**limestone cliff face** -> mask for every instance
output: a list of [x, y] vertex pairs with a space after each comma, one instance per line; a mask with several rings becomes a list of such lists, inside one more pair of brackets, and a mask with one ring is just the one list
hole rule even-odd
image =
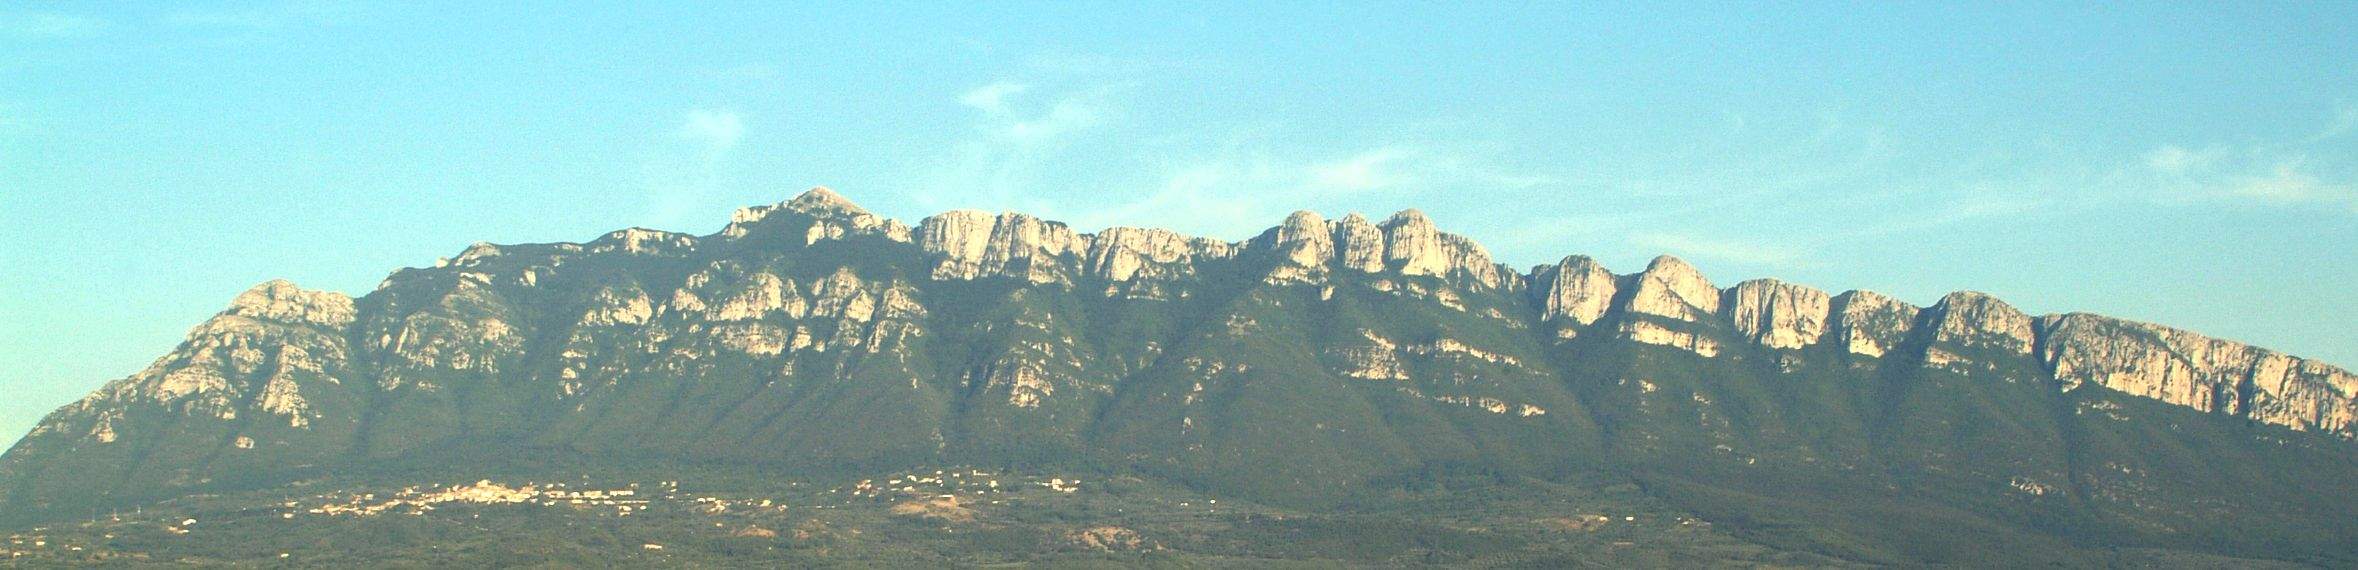
[[1196, 275], [1198, 265], [1228, 258], [1234, 255], [1235, 246], [1229, 243], [1187, 236], [1166, 230], [1118, 227], [1107, 229], [1087, 237], [1088, 245], [1081, 273], [1108, 281], [1106, 295], [1149, 299], [1168, 300], [1175, 294], [1169, 284]]
[[694, 248], [697, 243], [696, 237], [684, 234], [641, 228], [630, 228], [610, 233], [585, 245], [588, 251], [594, 253], [620, 253], [640, 255], [669, 255]]
[[1626, 310], [1631, 313], [1657, 316], [1680, 321], [1700, 322], [1714, 317], [1719, 311], [1721, 293], [1699, 271], [1680, 259], [1669, 256], [1661, 256], [1654, 259], [1644, 271], [1637, 275], [1635, 287]]
[[1443, 277], [1461, 276], [1482, 287], [1494, 289], [1506, 287], [1508, 280], [1505, 270], [1491, 261], [1485, 248], [1462, 236], [1441, 232], [1422, 212], [1412, 209], [1397, 213], [1379, 226], [1385, 236], [1385, 258], [1404, 274]]
[[1272, 283], [1296, 282], [1309, 283], [1322, 282], [1330, 269], [1329, 265], [1335, 256], [1333, 233], [1321, 216], [1313, 212], [1299, 211], [1288, 216], [1282, 224], [1266, 232], [1248, 247], [1271, 252], [1277, 262], [1266, 280]]
[[777, 204], [744, 208], [734, 212], [730, 224], [721, 231], [721, 237], [742, 238], [752, 233], [752, 228], [777, 212], [795, 212], [810, 216], [815, 221], [799, 236], [806, 245], [823, 240], [843, 239], [849, 236], [881, 236], [894, 241], [907, 242], [912, 239], [911, 228], [899, 222], [874, 215], [827, 188], [819, 187]]
[[1397, 272], [1402, 275], [1436, 277], [1474, 289], [1501, 290], [1518, 288], [1523, 280], [1492, 260], [1485, 249], [1462, 236], [1439, 231], [1425, 215], [1415, 210], [1405, 210], [1376, 225], [1355, 213], [1334, 222], [1308, 211], [1294, 212], [1281, 225], [1242, 245], [1244, 249], [1269, 252], [1278, 262], [1266, 279], [1271, 282], [1320, 283], [1336, 269], [1367, 273]]
[[[2033, 317], [1989, 295], [1961, 291], [1923, 309], [1871, 291], [1827, 292], [1764, 278], [1721, 290], [1691, 264], [1663, 255], [1637, 273], [1616, 275], [1594, 259], [1574, 255], [1519, 276], [1412, 209], [1375, 223], [1355, 214], [1335, 221], [1302, 211], [1253, 239], [1231, 243], [1156, 229], [1110, 228], [1092, 234], [1021, 214], [953, 210], [908, 227], [820, 188], [782, 203], [741, 209], [719, 233], [702, 236], [629, 228], [583, 243], [476, 245], [432, 267], [402, 269], [361, 299], [271, 281], [243, 293], [157, 363], [56, 411], [0, 461], [0, 493], [47, 497], [77, 494], [77, 474], [103, 469], [150, 488], [185, 488], [225, 474], [357, 457], [386, 458], [446, 441], [535, 433], [529, 443], [578, 449], [701, 450], [763, 460], [881, 461], [890, 453], [1025, 449], [1050, 455], [1086, 448], [1094, 434], [1128, 434], [1193, 450], [1233, 402], [1334, 385], [1401, 398], [1351, 404], [1432, 423], [1397, 433], [1475, 434], [1445, 418], [1467, 410], [1519, 430], [1574, 430], [1591, 418], [1573, 385], [1643, 408], [1670, 396], [1714, 422], [1709, 394], [1637, 372], [1616, 379], [1568, 376], [1598, 353], [1687, 370], [1758, 370], [1784, 381], [1825, 369], [1980, 379], [1994, 369], [2009, 381], [2054, 383], [2048, 394], [2100, 388], [2204, 412], [2348, 437], [2358, 425], [2358, 377], [2336, 367], [2174, 329], [2083, 314]], [[1391, 432], [1371, 413], [1309, 421], [1294, 432]], [[1350, 456], [1399, 457], [1468, 443], [1445, 439]], [[1568, 441], [1560, 432], [1531, 432], [1526, 441]]]
[[[66, 478], [22, 481], [13, 491], [31, 493], [108, 493], [123, 487], [168, 487], [198, 484], [217, 473], [210, 466], [233, 471], [318, 461], [349, 450], [357, 425], [355, 413], [367, 391], [368, 376], [352, 362], [354, 351], [344, 335], [355, 320], [354, 300], [339, 293], [303, 290], [286, 281], [270, 281], [238, 295], [227, 309], [191, 330], [181, 345], [142, 371], [111, 383], [48, 415], [0, 461], [0, 476], [44, 465], [67, 472]], [[103, 484], [91, 478], [106, 473]]]
[[[302, 385], [311, 382], [341, 383], [328, 370], [342, 368], [350, 353], [340, 334], [354, 319], [353, 299], [339, 293], [303, 290], [284, 280], [272, 280], [240, 294], [225, 311], [197, 327], [175, 351], [138, 374], [112, 384], [77, 405], [93, 408], [103, 403], [144, 400], [190, 416], [233, 420], [242, 416], [273, 416], [292, 426], [303, 426], [312, 420]], [[102, 418], [92, 426], [91, 436], [103, 443], [118, 436], [111, 421]], [[57, 421], [69, 418], [53, 418], [42, 427], [55, 430]]]
[[1542, 315], [1549, 320], [1566, 320], [1584, 326], [1594, 323], [1605, 315], [1617, 292], [1617, 278], [1598, 262], [1586, 256], [1574, 255], [1565, 258], [1555, 265], [1540, 267], [1533, 275], [1533, 291], [1538, 295]]
[[2036, 342], [2031, 317], [1988, 294], [1967, 291], [1948, 294], [1931, 310], [1936, 341], [1988, 346], [2012, 353], [2029, 354]]
[[2079, 313], [2044, 317], [2040, 321], [2047, 337], [2039, 353], [2060, 381], [2073, 384], [2089, 382], [2126, 393], [2207, 411], [2224, 412], [2297, 429], [2348, 432], [2354, 413], [2352, 395], [2358, 395], [2358, 377], [2338, 368], [2229, 341], [2219, 340], [2168, 327]]
[[1897, 348], [1911, 334], [1920, 311], [1919, 308], [1871, 291], [1849, 291], [1831, 299], [1832, 322], [1830, 331], [1833, 337], [1848, 353], [1869, 357], [1880, 357]]
[[1749, 340], [1770, 348], [1797, 349], [1819, 342], [1826, 332], [1830, 315], [1830, 297], [1822, 291], [1769, 279], [1744, 281], [1730, 291], [1729, 312], [1738, 333]]
[[1382, 272], [1387, 266], [1387, 242], [1384, 232], [1359, 214], [1353, 213], [1333, 224], [1333, 241], [1338, 249], [1343, 267], [1366, 273]]

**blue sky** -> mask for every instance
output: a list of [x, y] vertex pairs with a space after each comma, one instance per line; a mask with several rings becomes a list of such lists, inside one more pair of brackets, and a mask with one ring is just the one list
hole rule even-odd
[[718, 230], [731, 210], [825, 184], [885, 215], [911, 220], [951, 207], [1025, 210], [1081, 226], [1149, 225], [1241, 240], [1298, 209], [1379, 215], [1414, 206], [1520, 267], [1586, 252], [1624, 273], [1665, 252], [1688, 258], [1723, 285], [1767, 275], [1833, 290], [1868, 288], [1927, 304], [1951, 289], [1988, 290], [2032, 312], [2091, 311], [2169, 324], [2349, 365], [2358, 363], [2358, 261], [2358, 13], [2354, 3], [2140, 3], [2103, 7], [2026, 3], [1717, 4], [1695, 9], [1550, 4], [1495, 8], [1396, 3], [1362, 7], [991, 3], [989, 13], [935, 4], [638, 6], [347, 3], [253, 4], [34, 2], [0, 5], [0, 267], [0, 431], [18, 435], [46, 411], [146, 365], [245, 287], [273, 277], [361, 295], [395, 267], [427, 265], [474, 242], [580, 241], [629, 225], [702, 233]]

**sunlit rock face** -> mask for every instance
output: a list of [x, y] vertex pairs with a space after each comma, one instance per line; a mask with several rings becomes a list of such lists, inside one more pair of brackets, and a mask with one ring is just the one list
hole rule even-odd
[[808, 217], [809, 224], [798, 237], [806, 245], [829, 240], [838, 240], [859, 236], [879, 236], [892, 241], [908, 243], [912, 238], [912, 229], [898, 221], [874, 215], [826, 187], [817, 187], [786, 201], [775, 204], [742, 208], [733, 213], [730, 224], [721, 231], [719, 238], [741, 239], [752, 235], [755, 227], [781, 213], [797, 213]]
[[685, 234], [640, 228], [630, 228], [610, 233], [586, 245], [589, 252], [604, 253], [616, 252], [641, 255], [658, 255], [675, 254], [694, 247], [697, 242], [696, 238]]
[[1692, 266], [1674, 257], [1662, 256], [1654, 259], [1645, 270], [1636, 277], [1636, 283], [1626, 310], [1631, 313], [1657, 316], [1682, 321], [1699, 322], [1714, 318], [1718, 314], [1721, 298], [1720, 291]]
[[1542, 315], [1549, 320], [1566, 320], [1583, 326], [1593, 324], [1607, 313], [1617, 291], [1617, 278], [1598, 262], [1586, 256], [1568, 256], [1555, 265], [1540, 267], [1533, 276], [1533, 291], [1538, 295]]
[[1089, 249], [1085, 239], [1063, 224], [1012, 213], [994, 215], [984, 212], [967, 210], [949, 212], [925, 219], [915, 231], [915, 238], [925, 251], [938, 259], [932, 273], [933, 278], [969, 280], [992, 276], [1012, 276], [1036, 283], [1068, 283], [1072, 274], [1065, 266], [1069, 256], [1076, 257]]
[[1167, 280], [1194, 273], [1193, 265], [1199, 261], [1226, 258], [1233, 254], [1233, 245], [1224, 242], [1187, 236], [1166, 230], [1118, 227], [1109, 228], [1090, 237], [1085, 265], [1087, 274], [1115, 282], [1126, 282], [1136, 280]]
[[1386, 238], [1383, 231], [1358, 213], [1352, 213], [1332, 224], [1333, 240], [1340, 256], [1340, 264], [1344, 267], [1364, 273], [1374, 273], [1384, 271], [1388, 264]]
[[1831, 299], [1826, 293], [1812, 288], [1780, 282], [1772, 279], [1741, 282], [1731, 291], [1732, 305], [1728, 309], [1739, 334], [1764, 346], [1781, 349], [1797, 349], [1819, 342], [1827, 330]]
[[1278, 261], [1264, 280], [1273, 283], [1319, 283], [1324, 281], [1329, 271], [1329, 261], [1333, 259], [1335, 251], [1333, 237], [1322, 217], [1315, 212], [1299, 211], [1288, 216], [1282, 224], [1266, 232], [1253, 243], [1254, 248], [1271, 252]]
[[1461, 236], [1442, 232], [1420, 211], [1412, 209], [1398, 212], [1379, 226], [1386, 240], [1386, 260], [1404, 274], [1443, 277], [1460, 276], [1484, 288], [1497, 289], [1507, 287], [1508, 277], [1503, 269], [1491, 261], [1486, 250], [1476, 243]]
[[[283, 280], [272, 280], [238, 294], [224, 310], [191, 330], [181, 344], [140, 372], [112, 382], [47, 416], [0, 461], [0, 477], [25, 485], [11, 490], [40, 489], [43, 481], [15, 476], [48, 461], [65, 465], [59, 478], [47, 481], [48, 488], [105, 493], [121, 488], [157, 488], [196, 483], [214, 469], [235, 470], [322, 460], [348, 450], [357, 423], [352, 414], [369, 375], [352, 361], [355, 352], [347, 339], [359, 313], [354, 300], [340, 293], [305, 290]], [[102, 485], [94, 485], [88, 475], [95, 468], [116, 474]]]
[[[582, 243], [476, 245], [433, 267], [401, 269], [360, 299], [272, 280], [243, 293], [155, 364], [54, 413], [0, 462], [0, 490], [54, 498], [75, 493], [78, 472], [128, 473], [119, 489], [192, 489], [210, 477], [366, 456], [380, 460], [454, 441], [489, 441], [594, 452], [676, 453], [760, 462], [840, 462], [1093, 456], [1130, 458], [1180, 473], [1202, 463], [1243, 470], [1341, 449], [1335, 464], [1273, 478], [1309, 484], [1461, 464], [1509, 472], [1536, 451], [1515, 441], [1584, 446], [1610, 437], [1598, 422], [1673, 417], [1677, 430], [1625, 431], [1634, 447], [1676, 440], [1696, 425], [1700, 456], [1793, 463], [1834, 462], [1814, 448], [1780, 458], [1749, 448], [1729, 410], [1787, 405], [1739, 401], [1757, 387], [1718, 389], [1760, 374], [1788, 387], [1857, 386], [1895, 392], [1998, 378], [2052, 397], [2144, 398], [2237, 421], [2349, 435], [2358, 378], [2326, 364], [2159, 326], [2081, 314], [2033, 317], [1985, 293], [1955, 293], [1924, 309], [1872, 291], [1827, 292], [1767, 278], [1720, 289], [1693, 265], [1666, 255], [1627, 275], [1578, 254], [1518, 275], [1413, 209], [1379, 221], [1298, 211], [1254, 238], [1233, 242], [1144, 227], [1088, 232], [1023, 214], [951, 210], [908, 227], [818, 188], [781, 203], [743, 209], [711, 236], [628, 228]], [[2046, 496], [2073, 493], [2053, 471], [1986, 480], [1987, 487]], [[1570, 466], [1603, 455], [1592, 446], [1549, 461]], [[2064, 401], [2034, 411], [2049, 419]]]
[[1698, 333], [1672, 328], [1656, 322], [1644, 320], [1629, 320], [1621, 323], [1619, 331], [1623, 338], [1636, 342], [1681, 349], [1703, 357], [1715, 357], [1721, 353], [1722, 347], [1717, 341]]
[[1462, 236], [1442, 232], [1421, 212], [1405, 209], [1378, 225], [1355, 213], [1331, 222], [1314, 212], [1300, 211], [1289, 215], [1282, 224], [1245, 243], [1245, 248], [1268, 253], [1278, 263], [1264, 279], [1272, 283], [1324, 283], [1336, 269], [1363, 273], [1433, 277], [1471, 289], [1498, 290], [1517, 288], [1522, 281], [1503, 266], [1495, 263], [1481, 246]]
[[344, 294], [330, 291], [306, 291], [285, 280], [272, 280], [257, 286], [239, 295], [233, 300], [228, 313], [261, 320], [335, 327], [340, 327], [350, 324], [354, 317], [353, 300]]
[[1898, 347], [1913, 331], [1920, 309], [1875, 292], [1867, 291], [1850, 291], [1830, 299], [1832, 319], [1829, 334], [1850, 354], [1869, 357], [1881, 357]]
[[2354, 412], [2358, 412], [2358, 377], [2334, 367], [2230, 341], [2213, 339], [2178, 329], [2087, 314], [2075, 313], [2041, 318], [2046, 340], [2041, 347], [2041, 359], [2051, 367], [2056, 378], [2068, 384], [2093, 383], [2118, 391], [2206, 411], [2222, 411], [2292, 428], [2342, 432], [2349, 431]]
[[1935, 341], [1994, 347], [2012, 353], [2029, 354], [2036, 341], [2031, 318], [2027, 315], [2000, 300], [1983, 293], [1967, 291], [1949, 294], [1932, 308]]

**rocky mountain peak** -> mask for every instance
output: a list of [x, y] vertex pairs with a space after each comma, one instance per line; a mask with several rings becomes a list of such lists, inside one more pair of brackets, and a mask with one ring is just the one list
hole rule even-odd
[[1729, 311], [1738, 332], [1754, 342], [1773, 348], [1798, 349], [1818, 342], [1825, 334], [1830, 313], [1830, 298], [1824, 291], [1771, 279], [1756, 279], [1740, 283], [1730, 291], [1731, 304]]
[[309, 324], [330, 327], [341, 327], [351, 323], [355, 318], [354, 300], [350, 297], [338, 292], [305, 290], [285, 279], [273, 279], [257, 285], [236, 296], [228, 308], [227, 313], [250, 318], [295, 324]]
[[652, 255], [672, 253], [695, 247], [696, 238], [687, 234], [636, 227], [611, 232], [588, 244], [590, 251], [598, 253], [619, 252], [631, 254]]
[[1833, 297], [1831, 301], [1832, 325], [1830, 332], [1846, 351], [1852, 354], [1879, 358], [1894, 349], [1909, 336], [1920, 311], [1920, 308], [1872, 291], [1854, 290]]
[[1280, 229], [1299, 235], [1325, 231], [1325, 219], [1317, 212], [1306, 210], [1299, 210], [1289, 214], [1281, 224]]
[[816, 186], [783, 203], [785, 208], [813, 215], [865, 215], [869, 213], [853, 202], [824, 186]]
[[1386, 267], [1386, 239], [1383, 231], [1358, 213], [1354, 212], [1330, 224], [1333, 229], [1333, 241], [1344, 266], [1361, 272], [1372, 273], [1383, 271]]
[[1949, 294], [1933, 307], [1937, 341], [1955, 342], [1972, 345], [1984, 345], [2016, 353], [2029, 354], [2035, 342], [2032, 319], [2026, 314], [1989, 294], [1972, 291], [1960, 291]]
[[[1927, 310], [1867, 290], [1837, 294], [1766, 278], [1721, 289], [1681, 259], [1664, 255], [1626, 276], [1577, 254], [1519, 275], [1492, 262], [1481, 246], [1408, 209], [1381, 222], [1300, 212], [1242, 244], [1138, 227], [1079, 234], [1065, 224], [1016, 213], [948, 211], [909, 227], [866, 213], [823, 188], [772, 206], [746, 208], [720, 237], [632, 228], [583, 244], [472, 245], [451, 264], [400, 270], [362, 301], [273, 280], [245, 292], [155, 364], [53, 414], [0, 463], [1, 507], [115, 498], [166, 499], [236, 476], [335, 472], [352, 459], [397, 460], [458, 445], [561, 449], [592, 459], [654, 457], [801, 466], [975, 464], [1015, 458], [1127, 457], [1180, 470], [1145, 475], [1238, 492], [1335, 492], [1340, 499], [1387, 492], [1389, 478], [1444, 462], [1512, 472], [1519, 465], [1725, 465], [1685, 473], [1775, 472], [1779, 480], [1829, 481], [1859, 469], [1864, 493], [1890, 492], [1887, 467], [1942, 475], [1955, 486], [1915, 495], [1957, 506], [2105, 500], [2121, 492], [2131, 507], [2186, 494], [2200, 500], [2171, 510], [2208, 518], [2222, 499], [2145, 473], [2213, 467], [2193, 454], [2145, 463], [2147, 449], [2193, 449], [2242, 461], [2262, 453], [2339, 453], [2358, 416], [2358, 377], [2326, 364], [2165, 327], [2077, 313], [2034, 318], [1985, 293], [1956, 292]], [[2283, 482], [2331, 481], [2354, 455], [2306, 456], [2268, 466], [2325, 466]], [[2267, 478], [2190, 470], [2192, 484]], [[2067, 430], [2087, 445], [2041, 448]]]
[[1435, 225], [1426, 214], [1415, 208], [1399, 210], [1380, 225], [1387, 230], [1398, 227], [1410, 227], [1431, 228]]
[[1663, 255], [1653, 259], [1645, 270], [1637, 276], [1635, 290], [1628, 309], [1632, 312], [1689, 321], [1700, 321], [1719, 313], [1720, 291], [1694, 267], [1673, 256]]
[[1065, 268], [1066, 256], [1075, 261], [1088, 250], [1087, 239], [1064, 224], [1017, 213], [994, 214], [975, 210], [957, 210], [936, 215], [921, 221], [914, 237], [923, 250], [939, 259], [933, 270], [934, 278], [973, 279], [993, 275], [1015, 275], [1034, 282], [1067, 282], [1070, 278]]
[[731, 222], [721, 233], [724, 237], [739, 238], [749, 235], [750, 227], [763, 221], [773, 214], [783, 211], [800, 213], [821, 220], [810, 228], [804, 240], [806, 244], [820, 240], [840, 238], [847, 234], [879, 232], [896, 241], [906, 241], [909, 229], [898, 222], [873, 215], [846, 198], [823, 186], [817, 186], [785, 201], [774, 204], [740, 208], [732, 214]]
[[1540, 296], [1543, 316], [1549, 319], [1566, 319], [1583, 326], [1592, 324], [1607, 312], [1618, 287], [1616, 277], [1597, 261], [1585, 255], [1572, 255], [1551, 266], [1543, 266], [1535, 271], [1533, 290]]

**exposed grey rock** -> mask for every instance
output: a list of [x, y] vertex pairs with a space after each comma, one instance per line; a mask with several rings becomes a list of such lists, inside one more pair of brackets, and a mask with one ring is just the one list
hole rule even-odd
[[1386, 239], [1386, 259], [1404, 274], [1443, 277], [1462, 275], [1473, 283], [1492, 289], [1506, 288], [1508, 280], [1506, 272], [1491, 261], [1487, 252], [1478, 244], [1461, 236], [1441, 232], [1420, 210], [1408, 209], [1397, 213], [1379, 226]]
[[1550, 320], [1565, 319], [1583, 326], [1593, 324], [1607, 312], [1617, 291], [1616, 277], [1600, 264], [1587, 256], [1573, 255], [1565, 258], [1555, 265], [1543, 266], [1534, 271], [1533, 290], [1539, 297], [1543, 317]]
[[1665, 255], [1655, 258], [1644, 271], [1637, 276], [1634, 291], [1625, 310], [1630, 313], [1659, 316], [1684, 321], [1700, 322], [1714, 317], [1719, 311], [1720, 291], [1690, 265], [1674, 257]]
[[1351, 213], [1341, 220], [1333, 223], [1333, 242], [1339, 251], [1342, 266], [1361, 272], [1370, 273], [1383, 272], [1386, 268], [1386, 239], [1383, 231], [1357, 213]]
[[1838, 295], [1831, 300], [1832, 321], [1830, 332], [1845, 350], [1853, 354], [1871, 357], [1882, 357], [1907, 339], [1920, 312], [1919, 308], [1871, 291], [1854, 290]]
[[2297, 429], [2347, 431], [2358, 405], [2351, 397], [2358, 392], [2358, 378], [2344, 370], [2230, 341], [2214, 339], [2174, 328], [2080, 313], [2041, 318], [2046, 340], [2041, 347], [2041, 359], [2051, 367], [2055, 377], [2069, 385], [2092, 383], [2125, 393], [2206, 411], [2223, 411]]
[[1978, 292], [1962, 291], [1947, 295], [1931, 309], [1935, 342], [1947, 342], [1990, 347], [2014, 353], [2029, 355], [2035, 343], [2032, 320], [2029, 316], [1993, 296]]
[[1830, 308], [1830, 297], [1823, 291], [1770, 279], [1760, 279], [1741, 282], [1729, 293], [1733, 303], [1729, 310], [1738, 334], [1764, 346], [1781, 349], [1796, 349], [1819, 342], [1826, 331]]

